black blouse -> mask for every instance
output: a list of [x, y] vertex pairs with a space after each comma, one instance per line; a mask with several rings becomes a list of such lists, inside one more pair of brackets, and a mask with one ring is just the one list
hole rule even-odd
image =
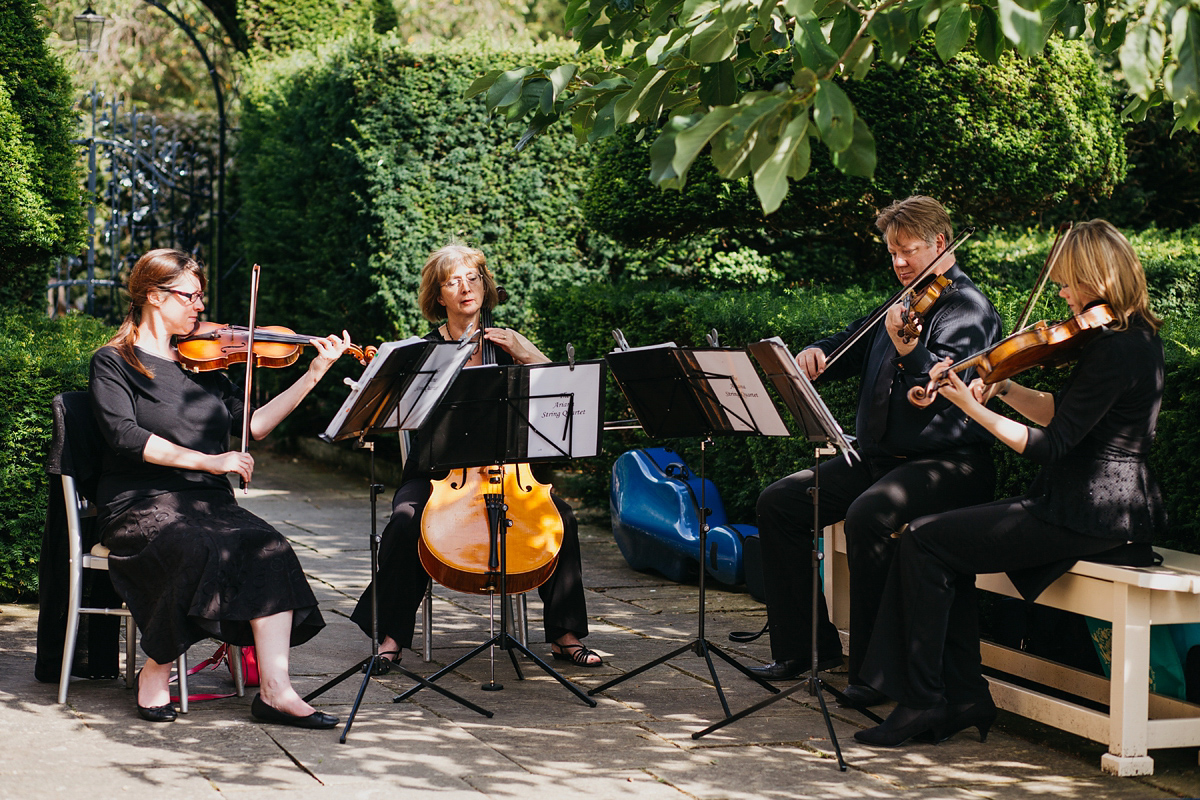
[[152, 433], [177, 445], [207, 454], [227, 453], [233, 427], [242, 424], [243, 397], [223, 371], [191, 373], [178, 364], [139, 349], [139, 357], [156, 375], [151, 379], [129, 366], [114, 347], [104, 345], [91, 359], [89, 386], [93, 412], [106, 443], [96, 500], [105, 519], [148, 497], [173, 492], [200, 489], [219, 489], [232, 492], [228, 479], [223, 475], [152, 464], [143, 459], [143, 450]]
[[1031, 429], [1024, 455], [1044, 466], [1027, 493], [1026, 507], [1038, 518], [1083, 534], [1114, 540], [1147, 543], [1166, 533], [1167, 522], [1161, 491], [1146, 463], [1164, 391], [1165, 364], [1161, 338], [1138, 316], [1125, 331], [1104, 330], [1084, 346], [1070, 377], [1055, 397], [1054, 417], [1046, 427]]

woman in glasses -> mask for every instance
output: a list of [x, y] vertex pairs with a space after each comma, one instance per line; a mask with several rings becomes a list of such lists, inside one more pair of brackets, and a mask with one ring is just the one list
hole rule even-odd
[[[411, 648], [417, 610], [424, 596], [429, 577], [421, 564], [417, 550], [422, 514], [431, 493], [431, 480], [446, 476], [419, 471], [415, 458], [407, 459], [401, 485], [394, 496], [391, 517], [382, 534], [377, 581], [378, 625], [381, 658], [376, 671], [387, 672], [401, 657], [403, 648]], [[497, 288], [482, 251], [460, 245], [448, 245], [431, 254], [422, 270], [418, 301], [424, 317], [437, 327], [424, 338], [439, 342], [457, 342], [469, 328], [478, 342], [481, 311], [492, 308], [500, 301]], [[553, 658], [586, 667], [600, 666], [603, 659], [580, 641], [589, 634], [576, 520], [570, 506], [556, 496], [552, 499], [563, 521], [564, 537], [553, 574], [538, 589], [544, 604], [545, 641], [551, 643]], [[545, 363], [551, 361], [520, 332], [492, 326], [482, 332], [482, 338], [494, 344], [499, 365]], [[371, 633], [371, 586], [367, 587], [351, 617], [367, 634]], [[466, 366], [482, 365], [482, 347], [477, 346]]]
[[[209, 636], [239, 646], [255, 645], [262, 686], [250, 709], [259, 720], [308, 728], [330, 728], [338, 719], [314, 709], [290, 686], [288, 649], [313, 637], [325, 625], [299, 561], [286, 540], [268, 524], [236, 505], [227, 474], [235, 473], [249, 482], [255, 462], [251, 454], [229, 450], [230, 435], [243, 421], [243, 395], [222, 371], [192, 373], [183, 368], [174, 347], [175, 338], [190, 333], [203, 309], [205, 278], [200, 264], [183, 252], [159, 248], [142, 255], [129, 276], [130, 310], [117, 334], [92, 356], [89, 385], [93, 412], [105, 444], [97, 493], [100, 539], [111, 551], [108, 571], [138, 626], [147, 660], [139, 675], [136, 701], [141, 718], [166, 723], [176, 718], [168, 687], [172, 663], [193, 644]], [[299, 404], [350, 344], [345, 334], [310, 341], [318, 353], [301, 379], [251, 414], [250, 432], [261, 440]]]

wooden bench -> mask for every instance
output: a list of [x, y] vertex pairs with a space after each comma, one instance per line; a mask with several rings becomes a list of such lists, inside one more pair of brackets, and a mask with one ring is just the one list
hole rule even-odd
[[[1112, 622], [1112, 679], [1074, 669], [1018, 650], [984, 642], [981, 656], [986, 667], [1108, 707], [1107, 713], [1005, 680], [988, 676], [996, 705], [1002, 709], [1107, 745], [1110, 751], [1101, 758], [1102, 770], [1120, 776], [1153, 774], [1153, 760], [1147, 753], [1152, 749], [1200, 746], [1200, 706], [1149, 692], [1150, 627], [1154, 625], [1200, 622], [1200, 556], [1155, 547], [1165, 558], [1161, 567], [1136, 568], [1081, 562], [1044, 591], [1036, 603]], [[824, 589], [832, 620], [841, 631], [849, 627], [848, 571], [844, 530], [840, 522], [824, 530]], [[977, 587], [997, 594], [1020, 597], [1004, 573], [978, 575]]]

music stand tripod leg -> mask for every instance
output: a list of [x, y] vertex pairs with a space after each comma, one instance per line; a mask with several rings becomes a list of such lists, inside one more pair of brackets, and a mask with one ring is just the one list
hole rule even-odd
[[706, 570], [705, 561], [707, 549], [708, 513], [706, 498], [705, 464], [707, 444], [711, 442], [711, 436], [706, 436], [701, 442], [700, 478], [701, 482], [701, 496], [699, 512], [699, 553], [700, 559], [698, 581], [698, 619], [697, 636], [689, 642], [612, 680], [591, 689], [587, 694], [592, 695], [606, 690], [690, 650], [705, 660], [720, 702], [727, 718], [731, 715], [725, 694], [711, 658], [712, 652], [732, 664], [749, 677], [771, 692], [779, 692], [777, 688], [751, 673], [718, 646], [705, 638], [706, 596]]
[[[810, 644], [811, 666], [810, 677], [776, 694], [691, 735], [693, 739], [698, 739], [729, 724], [752, 714], [788, 697], [802, 689], [808, 689], [810, 694], [816, 695], [841, 771], [847, 769], [824, 697], [824, 692], [828, 692], [841, 701], [846, 697], [835, 688], [826, 685], [820, 677], [817, 634], [818, 629], [820, 578], [819, 568], [822, 555], [817, 542], [820, 526], [819, 503], [819, 472], [820, 456], [837, 453], [832, 447], [816, 447], [813, 485], [809, 490], [813, 506], [813, 550], [811, 562], [812, 577], [811, 620], [811, 639]], [[868, 709], [855, 709], [879, 724], [884, 721]]]
[[[380, 540], [377, 521], [377, 497], [384, 487], [375, 481], [374, 442], [359, 442], [361, 447], [370, 451], [370, 477], [371, 527], [370, 542], [371, 564], [371, 638], [372, 654], [303, 698], [307, 703], [347, 679], [353, 674], [363, 671], [363, 679], [338, 742], [344, 743], [358, 711], [370, 678], [374, 675], [376, 663], [380, 660], [378, 637], [378, 603], [377, 599], [378, 555]], [[490, 718], [492, 713], [441, 687], [430, 686], [440, 693], [468, 708]], [[431, 685], [428, 681], [401, 667], [397, 663], [392, 666], [422, 685]]]

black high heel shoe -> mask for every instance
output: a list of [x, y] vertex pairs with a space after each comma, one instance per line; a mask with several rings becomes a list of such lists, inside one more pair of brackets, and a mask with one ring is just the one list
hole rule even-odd
[[933, 742], [939, 743], [970, 727], [977, 728], [981, 744], [986, 742], [988, 733], [997, 716], [997, 709], [990, 697], [985, 700], [981, 700], [974, 703], [957, 705], [949, 707], [945, 722], [933, 728], [931, 733]]
[[143, 707], [137, 700], [137, 694], [140, 683], [140, 678], [141, 670], [139, 669], [135, 677], [134, 687], [135, 693], [135, 702], [139, 716], [146, 721], [155, 722], [169, 722], [174, 721], [178, 716], [173, 704], [169, 703], [165, 705], [153, 707]]
[[887, 747], [897, 747], [914, 738], [936, 729], [947, 721], [947, 709], [944, 704], [928, 709], [914, 709], [899, 705], [894, 710], [882, 724], [873, 728], [856, 732], [853, 737], [858, 741], [866, 744]]

